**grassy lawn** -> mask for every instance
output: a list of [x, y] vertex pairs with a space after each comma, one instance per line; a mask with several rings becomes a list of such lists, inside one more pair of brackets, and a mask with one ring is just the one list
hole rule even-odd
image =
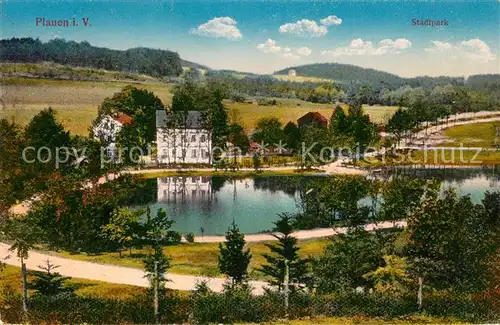
[[[5, 77], [0, 82], [0, 96], [3, 101], [3, 105], [0, 110], [0, 118], [13, 119], [23, 125], [27, 124], [33, 116], [43, 109], [50, 106], [58, 111], [59, 119], [72, 134], [88, 135], [88, 128], [97, 115], [97, 108], [106, 97], [110, 97], [127, 85], [131, 85], [151, 91], [162, 100], [165, 105], [171, 105], [173, 85], [151, 81], [142, 82], [128, 81], [80, 81], [24, 78], [20, 77]], [[277, 99], [278, 105], [272, 106], [261, 106], [255, 103], [239, 103], [228, 100], [223, 101], [228, 108], [230, 117], [243, 124], [246, 129], [253, 129], [260, 118], [273, 116], [278, 118], [285, 124], [290, 121], [296, 122], [298, 118], [311, 111], [317, 111], [329, 119], [334, 109], [334, 104], [317, 104], [294, 99]], [[364, 109], [375, 122], [383, 122], [395, 112], [397, 108], [390, 106], [365, 106]]]
[[493, 165], [500, 164], [500, 151], [482, 151], [478, 153], [474, 150], [465, 150], [461, 151], [457, 149], [453, 151], [449, 150], [429, 150], [425, 151], [421, 150], [416, 151], [412, 151], [411, 155], [407, 155], [396, 157], [386, 157], [385, 161], [378, 158], [368, 158], [364, 161], [360, 162], [360, 166], [368, 166], [372, 167], [398, 165], [422, 164], [437, 165], [463, 166], [470, 165], [475, 165], [479, 166], [484, 165]]
[[[165, 254], [171, 256], [171, 268], [169, 272], [181, 274], [205, 276], [221, 276], [218, 270], [218, 258], [219, 252], [218, 243], [183, 243], [183, 244], [172, 246], [168, 246], [164, 248]], [[50, 252], [50, 254], [68, 258], [98, 263], [105, 264], [111, 264], [137, 268], [143, 268], [142, 261], [147, 253], [147, 250], [133, 250], [131, 257], [128, 252], [122, 252], [121, 259], [117, 253], [105, 253], [100, 255], [74, 254], [66, 252]], [[261, 254], [270, 252], [263, 242], [249, 243], [247, 245], [252, 254], [252, 258], [249, 270], [250, 277], [254, 279], [262, 279], [263, 277], [257, 270], [261, 265], [265, 264], [265, 259]], [[299, 241], [300, 253], [302, 257], [319, 257], [329, 242], [329, 239], [315, 239]]]
[[[74, 289], [75, 294], [82, 296], [87, 296], [113, 298], [127, 300], [146, 293], [146, 288], [129, 285], [108, 283], [108, 282], [71, 278], [66, 281], [66, 285]], [[0, 287], [7, 286], [13, 289], [15, 293], [20, 294], [22, 293], [22, 285], [19, 267], [7, 265], [0, 272]], [[33, 273], [29, 271], [28, 282], [29, 282], [34, 278]], [[29, 289], [29, 296], [34, 293]]]
[[449, 128], [443, 131], [443, 134], [451, 140], [454, 142], [444, 143], [443, 146], [460, 146], [461, 143], [465, 147], [485, 147], [494, 148], [495, 144], [496, 127], [500, 127], [500, 122], [487, 122], [485, 123], [479, 123], [467, 125], [461, 125]]

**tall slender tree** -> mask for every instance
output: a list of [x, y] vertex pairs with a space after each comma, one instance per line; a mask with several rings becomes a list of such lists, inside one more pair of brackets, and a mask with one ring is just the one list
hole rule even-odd
[[231, 278], [232, 286], [244, 283], [246, 281], [248, 274], [248, 268], [251, 258], [250, 251], [244, 249], [246, 243], [244, 239], [244, 236], [234, 222], [233, 223], [226, 233], [226, 238], [225, 242], [219, 244], [219, 248], [220, 256], [219, 254], [218, 264], [220, 272]]
[[264, 244], [270, 249], [273, 254], [262, 254], [268, 263], [258, 270], [272, 279], [268, 282], [273, 286], [276, 286], [281, 292], [285, 287], [285, 278], [288, 278], [290, 288], [293, 290], [301, 288], [310, 281], [309, 270], [308, 264], [310, 260], [300, 258], [298, 251], [297, 238], [292, 235], [294, 229], [292, 225], [293, 217], [287, 213], [279, 214], [280, 220], [276, 221], [274, 231], [278, 233], [272, 235], [279, 241], [275, 244]]
[[29, 308], [28, 288], [27, 271], [25, 262], [29, 255], [29, 251], [34, 248], [37, 240], [37, 233], [34, 226], [23, 219], [12, 218], [6, 223], [5, 231], [6, 237], [12, 241], [10, 251], [14, 252], [19, 259], [21, 264], [21, 278], [23, 286], [23, 309], [26, 314]]

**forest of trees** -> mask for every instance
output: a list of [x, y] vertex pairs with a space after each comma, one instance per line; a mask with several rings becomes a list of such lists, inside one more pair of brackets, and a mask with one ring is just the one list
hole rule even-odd
[[[387, 88], [394, 89], [402, 86], [421, 87], [434, 87], [438, 85], [444, 85], [448, 84], [455, 85], [465, 85], [464, 77], [454, 77], [442, 76], [436, 77], [422, 76], [410, 78], [405, 78], [389, 73], [372, 69], [359, 67], [354, 65], [334, 63], [318, 63], [288, 68], [275, 72], [275, 74], [287, 74], [289, 69], [294, 69], [299, 76], [314, 77], [334, 80], [336, 82], [342, 84], [363, 84], [379, 90], [383, 88]], [[496, 75], [497, 82], [500, 76]]]
[[28, 62], [33, 63], [46, 61], [50, 61], [61, 64], [119, 71], [151, 75], [154, 77], [179, 76], [182, 72], [182, 62], [179, 56], [176, 52], [156, 49], [142, 48], [137, 48], [129, 49], [124, 51], [92, 46], [89, 42], [85, 42], [66, 41], [62, 39], [56, 39], [43, 43], [39, 39], [27, 38], [0, 39], [0, 61], [7, 62]]

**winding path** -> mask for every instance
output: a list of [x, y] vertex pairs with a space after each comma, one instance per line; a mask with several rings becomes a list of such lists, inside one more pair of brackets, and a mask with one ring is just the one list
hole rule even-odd
[[[38, 265], [43, 265], [45, 260], [50, 259], [51, 263], [59, 266], [58, 271], [62, 276], [102, 281], [113, 283], [147, 287], [148, 283], [143, 270], [139, 269], [74, 260], [50, 255], [34, 251], [30, 251], [28, 259], [25, 261], [28, 269], [33, 270], [39, 270]], [[195, 289], [197, 283], [201, 280], [206, 280], [211, 290], [218, 292], [222, 292], [225, 278], [183, 275], [168, 273], [166, 287], [170, 289], [190, 291]], [[327, 237], [336, 234], [346, 233], [347, 227], [338, 228], [318, 229], [306, 231], [299, 231], [293, 234], [300, 239]], [[0, 243], [0, 256], [7, 265], [19, 266], [20, 262], [13, 252], [9, 252], [9, 244]], [[407, 224], [403, 221], [395, 223], [387, 222], [376, 225], [374, 224], [369, 224], [365, 226], [365, 230], [371, 230], [396, 227], [403, 227]], [[275, 240], [277, 240], [269, 234], [258, 234], [254, 235], [248, 235], [244, 238], [249, 242]], [[249, 281], [254, 294], [262, 294], [264, 290], [268, 286], [266, 282], [258, 281]], [[224, 240], [224, 236], [207, 236], [199, 238], [198, 242], [219, 242]]]

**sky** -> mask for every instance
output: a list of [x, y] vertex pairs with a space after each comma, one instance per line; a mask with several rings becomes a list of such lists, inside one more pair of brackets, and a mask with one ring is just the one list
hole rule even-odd
[[[422, 75], [437, 76], [441, 75], [460, 76], [482, 73], [500, 73], [500, 0], [456, 1], [443, 0], [429, 1], [313, 1], [276, 0], [272, 1], [200, 0], [132, 1], [22, 1], [0, 0], [0, 38], [21, 37], [34, 37], [46, 41], [56, 38], [89, 42], [93, 45], [117, 49], [126, 49], [139, 46], [177, 51], [183, 59], [206, 65], [214, 69], [227, 69], [258, 73], [268, 73], [292, 66], [323, 62], [347, 63], [394, 73], [404, 77]], [[57, 20], [69, 20], [69, 26], [44, 26], [43, 19], [47, 22]], [[440, 26], [422, 26], [418, 23], [427, 20], [440, 22]], [[73, 17], [78, 26], [72, 26]], [[83, 18], [88, 19], [88, 23], [84, 25]]]

